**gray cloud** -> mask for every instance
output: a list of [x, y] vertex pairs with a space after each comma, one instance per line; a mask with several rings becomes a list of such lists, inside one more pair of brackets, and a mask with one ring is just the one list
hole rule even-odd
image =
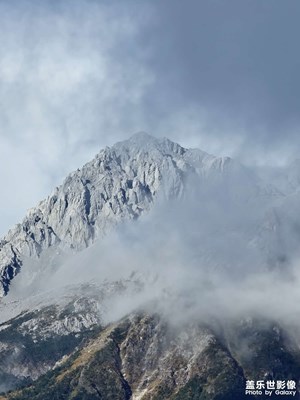
[[277, 0], [271, 2], [251, 1], [190, 1], [169, 0], [162, 2], [70, 0], [36, 2], [32, 0], [0, 2], [0, 164], [3, 189], [0, 202], [2, 234], [13, 223], [18, 221], [25, 211], [48, 193], [69, 171], [78, 167], [93, 156], [100, 148], [129, 136], [136, 131], [144, 130], [158, 136], [167, 136], [187, 146], [197, 146], [213, 153], [238, 157], [247, 163], [284, 164], [298, 153], [299, 54], [297, 50], [299, 2], [295, 0], [284, 2]]
[[[185, 1], [161, 2], [157, 15], [158, 19], [154, 36], [151, 31], [148, 37], [154, 50], [150, 62], [153, 69], [157, 71], [157, 86], [161, 90], [155, 92], [159, 98], [158, 105], [166, 112], [175, 114], [185, 110], [190, 113], [185, 120], [187, 137], [191, 133], [195, 141], [214, 149], [225, 147], [229, 152], [247, 159], [251, 156], [256, 163], [263, 155], [272, 162], [273, 154], [282, 153], [284, 158], [297, 152], [299, 125], [298, 103], [300, 82], [298, 71], [300, 57], [297, 51], [297, 38], [299, 34], [298, 16], [300, 9], [299, 2], [293, 1], [286, 3], [278, 1], [271, 2], [251, 1], [190, 1]], [[189, 119], [194, 130], [189, 132]]]

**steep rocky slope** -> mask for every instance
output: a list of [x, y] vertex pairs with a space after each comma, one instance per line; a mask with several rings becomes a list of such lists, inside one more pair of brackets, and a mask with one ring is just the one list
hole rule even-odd
[[93, 160], [68, 176], [60, 187], [56, 188], [54, 192], [36, 207], [30, 210], [22, 222], [13, 228], [0, 242], [0, 295], [5, 295], [9, 289], [10, 282], [20, 270], [25, 258], [39, 258], [45, 249], [58, 245], [61, 249], [73, 249], [80, 250], [90, 245], [97, 238], [102, 236], [117, 223], [125, 219], [134, 219], [150, 208], [154, 200], [159, 194], [166, 198], [178, 197], [184, 193], [186, 179], [193, 173], [203, 177], [208, 176], [213, 177], [231, 168], [232, 161], [228, 158], [220, 158], [209, 155], [199, 150], [188, 150], [166, 139], [156, 139], [147, 134], [141, 133], [134, 136], [130, 139], [100, 151]]

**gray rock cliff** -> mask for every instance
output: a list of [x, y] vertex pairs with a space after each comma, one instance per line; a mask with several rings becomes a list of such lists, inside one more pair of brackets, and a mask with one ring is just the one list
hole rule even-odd
[[138, 218], [143, 212], [147, 211], [159, 196], [169, 199], [183, 195], [185, 184], [189, 174], [194, 173], [203, 178], [209, 176], [213, 177], [231, 168], [232, 160], [227, 157], [218, 158], [196, 149], [188, 150], [167, 139], [157, 139], [144, 133], [139, 133], [127, 140], [100, 151], [93, 160], [76, 171], [69, 174], [61, 186], [57, 187], [51, 195], [29, 211], [22, 222], [11, 229], [8, 233], [0, 242], [0, 297], [8, 293], [10, 283], [16, 274], [20, 272], [24, 258], [32, 257], [36, 259], [40, 257], [44, 250], [52, 246], [81, 250], [92, 244], [96, 239], [100, 238], [122, 220]]

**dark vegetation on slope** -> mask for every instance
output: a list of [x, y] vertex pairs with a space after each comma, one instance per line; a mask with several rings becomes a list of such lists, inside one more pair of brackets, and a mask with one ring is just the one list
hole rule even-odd
[[[236, 400], [251, 399], [251, 396], [245, 396], [245, 379], [261, 380], [274, 379], [291, 379], [298, 380], [300, 376], [300, 354], [295, 351], [281, 329], [271, 324], [262, 324], [258, 321], [250, 324], [236, 324], [235, 330], [232, 323], [230, 329], [225, 328], [221, 337], [197, 323], [186, 327], [184, 335], [170, 327], [157, 316], [138, 314], [124, 319], [101, 330], [95, 330], [84, 346], [77, 350], [61, 365], [49, 371], [34, 382], [3, 395], [2, 399], [13, 400], [67, 400], [71, 399], [80, 400], [102, 399], [109, 400], [129, 400], [134, 394], [143, 393], [141, 400]], [[249, 358], [248, 349], [253, 356]], [[188, 352], [193, 349], [193, 353]]]

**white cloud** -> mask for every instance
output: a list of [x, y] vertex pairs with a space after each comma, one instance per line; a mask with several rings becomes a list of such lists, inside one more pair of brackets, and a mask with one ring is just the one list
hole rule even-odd
[[[136, 309], [148, 307], [151, 312], [158, 311], [166, 315], [175, 323], [187, 322], [192, 318], [205, 321], [214, 318], [226, 321], [230, 318], [261, 317], [289, 325], [298, 325], [299, 305], [299, 229], [295, 230], [300, 202], [292, 196], [282, 202], [267, 196], [259, 196], [251, 200], [248, 190], [241, 179], [230, 179], [211, 183], [192, 179], [183, 199], [165, 203], [157, 203], [148, 214], [144, 214], [140, 219], [126, 223], [87, 249], [77, 254], [53, 256], [57, 249], [44, 253], [41, 259], [24, 263], [21, 273], [13, 280], [9, 295], [4, 301], [13, 304], [15, 300], [25, 299], [25, 305], [46, 298], [57, 301], [59, 292], [64, 296], [73, 287], [76, 292], [77, 285], [88, 283], [104, 285], [109, 288], [111, 282], [125, 283], [131, 280], [128, 291], [107, 298], [107, 313], [105, 317], [109, 321], [120, 318]], [[267, 228], [274, 223], [270, 215], [280, 203], [282, 208], [277, 210], [278, 225]], [[141, 291], [132, 291], [132, 281], [139, 280], [144, 284]]]

